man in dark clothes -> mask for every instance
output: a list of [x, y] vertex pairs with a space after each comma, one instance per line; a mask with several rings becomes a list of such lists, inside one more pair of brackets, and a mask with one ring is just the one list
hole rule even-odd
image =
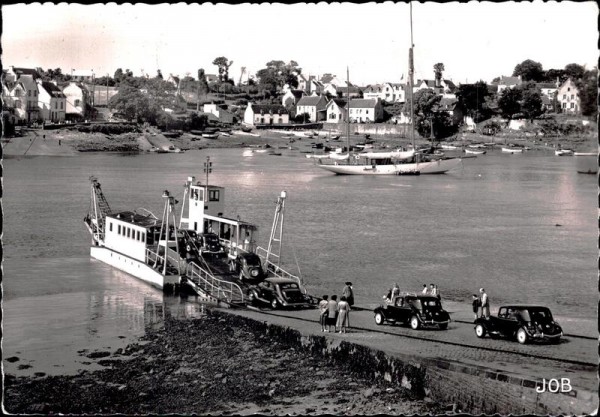
[[352, 306], [354, 305], [354, 299], [352, 287], [352, 283], [350, 282], [346, 282], [344, 288], [342, 292], [342, 296], [344, 296], [349, 305]]
[[472, 304], [473, 312], [475, 316], [475, 319], [479, 318], [481, 305], [481, 301], [477, 295], [473, 293], [472, 297], [473, 299]]

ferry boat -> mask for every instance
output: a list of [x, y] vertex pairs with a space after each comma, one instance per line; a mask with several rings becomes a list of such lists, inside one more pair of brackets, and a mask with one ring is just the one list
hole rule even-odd
[[[218, 186], [197, 182], [194, 177], [187, 177], [179, 222], [175, 220], [176, 201], [166, 189], [163, 193], [165, 204], [161, 220], [146, 209], [116, 212], [112, 211], [96, 178], [91, 177], [91, 199], [90, 210], [83, 220], [92, 238], [90, 256], [167, 292], [186, 287], [198, 295], [201, 301], [226, 306], [236, 303], [243, 304], [248, 293], [248, 286], [231, 278], [239, 254], [256, 253], [261, 260], [269, 277], [276, 277], [294, 281], [306, 295], [306, 290], [300, 277], [286, 271], [281, 267], [280, 260], [286, 192], [282, 192], [277, 201], [274, 221], [267, 249], [257, 246], [258, 227], [243, 220], [224, 217], [225, 189]], [[202, 255], [201, 238], [210, 235], [222, 246], [226, 261], [215, 266], [221, 271], [214, 271]]]
[[90, 177], [91, 185], [91, 201], [90, 210], [83, 220], [92, 238], [90, 253], [92, 257], [130, 274], [156, 287], [166, 291], [173, 290], [180, 283], [182, 272], [178, 258], [178, 241], [175, 237], [174, 199], [167, 190], [163, 194], [165, 202], [162, 220], [158, 218], [148, 210], [113, 212], [102, 192], [100, 184], [95, 177]]

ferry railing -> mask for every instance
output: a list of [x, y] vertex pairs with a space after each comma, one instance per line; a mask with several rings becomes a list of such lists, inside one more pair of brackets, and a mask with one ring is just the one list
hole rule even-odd
[[[301, 278], [288, 272], [275, 264], [269, 260], [266, 259], [267, 254], [267, 250], [259, 246], [256, 250], [256, 252], [263, 261], [266, 262], [266, 268], [278, 277], [291, 279], [297, 282], [299, 286], [306, 295], [306, 291], [307, 292], [303, 285]], [[278, 255], [271, 253], [271, 256], [278, 258]]]
[[160, 255], [148, 248], [146, 250], [146, 264], [150, 265], [157, 264], [163, 264], [164, 262], [164, 257]]
[[[242, 289], [238, 284], [216, 278], [211, 274], [193, 262], [188, 264], [186, 271], [186, 273], [196, 285], [209, 294], [213, 295], [218, 299], [225, 299], [229, 301], [235, 301], [244, 302], [244, 295]], [[239, 298], [235, 296], [239, 294]]]

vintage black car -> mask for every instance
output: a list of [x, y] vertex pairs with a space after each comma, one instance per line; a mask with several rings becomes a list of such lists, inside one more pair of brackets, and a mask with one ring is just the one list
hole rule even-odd
[[215, 255], [224, 254], [224, 249], [220, 244], [218, 236], [214, 233], [203, 233], [197, 235], [196, 239], [200, 254], [202, 255], [206, 254]]
[[248, 291], [248, 296], [251, 303], [260, 303], [270, 305], [272, 309], [294, 307], [299, 308], [312, 306], [310, 298], [303, 293], [298, 283], [294, 279], [275, 277], [271, 277], [251, 287]]
[[436, 326], [442, 329], [446, 329], [450, 321], [450, 317], [447, 311], [442, 308], [441, 301], [435, 296], [411, 294], [402, 294], [394, 300], [394, 303], [379, 307], [374, 310], [376, 325], [382, 325], [387, 321], [393, 323], [409, 324], [412, 329], [416, 330], [424, 326]]
[[239, 279], [242, 281], [257, 282], [267, 278], [268, 274], [263, 268], [261, 259], [257, 254], [250, 252], [238, 254], [234, 262], [234, 271], [239, 274]]
[[563, 333], [561, 328], [554, 320], [550, 311], [547, 307], [528, 305], [507, 305], [499, 308], [498, 315], [487, 318], [478, 318], [475, 322], [475, 332], [477, 337], [482, 338], [488, 333], [491, 337], [503, 337], [512, 339], [516, 339], [519, 343], [524, 344], [532, 340], [546, 341], [558, 344]]

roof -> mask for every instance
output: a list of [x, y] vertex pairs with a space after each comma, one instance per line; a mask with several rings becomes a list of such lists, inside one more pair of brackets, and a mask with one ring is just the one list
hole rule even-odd
[[328, 105], [332, 102], [334, 102], [337, 106], [341, 108], [345, 108], [347, 103], [346, 100], [335, 98], [329, 101]]
[[352, 93], [357, 93], [361, 91], [359, 87], [353, 86], [347, 87], [349, 86], [340, 86], [336, 87], [337, 91], [343, 93], [349, 92]]
[[537, 83], [537, 87], [540, 88], [545, 88], [556, 89], [558, 88], [555, 83]]
[[300, 99], [297, 104], [297, 106], [315, 106], [321, 102], [323, 100], [324, 100], [322, 96], [305, 96]]
[[305, 93], [304, 92], [303, 90], [297, 90], [293, 89], [289, 91], [295, 96], [295, 97], [299, 99], [299, 98], [303, 97]]
[[161, 221], [157, 219], [150, 215], [145, 215], [137, 213], [130, 211], [124, 211], [107, 215], [107, 217], [117, 219], [121, 221], [131, 223], [131, 224], [147, 228], [154, 226], [160, 225]]
[[268, 113], [273, 113], [288, 114], [288, 112], [286, 108], [282, 105], [276, 104], [250, 104], [255, 113], [261, 113], [259, 112]]
[[350, 101], [350, 108], [371, 108], [375, 107], [378, 101], [377, 99], [353, 99], [351, 100]]
[[442, 97], [440, 100], [439, 105], [442, 106], [447, 106], [449, 107], [454, 105], [459, 101], [455, 98]]
[[509, 85], [507, 86], [513, 85], [517, 85], [521, 84], [521, 80], [519, 77], [515, 77], [509, 76], [511, 77], [505, 76], [501, 76], [500, 81], [499, 79], [498, 85]]
[[66, 97], [59, 87], [51, 82], [46, 81], [42, 81], [42, 86], [51, 97], [58, 98], [64, 98]]
[[29, 75], [21, 75], [18, 80], [18, 82], [22, 83], [25, 89], [28, 90], [37, 90], [37, 84], [35, 81], [33, 76]]
[[423, 84], [421, 83], [426, 83], [426, 85], [430, 88], [434, 88], [436, 85], [435, 80], [418, 80], [418, 81], [415, 85], [417, 86]]
[[36, 69], [12, 67], [14, 73], [20, 75], [29, 75], [34, 77], [35, 78], [39, 78], [40, 76], [39, 72]]
[[331, 82], [335, 76], [330, 74], [325, 74], [321, 77], [320, 81], [325, 84]]

